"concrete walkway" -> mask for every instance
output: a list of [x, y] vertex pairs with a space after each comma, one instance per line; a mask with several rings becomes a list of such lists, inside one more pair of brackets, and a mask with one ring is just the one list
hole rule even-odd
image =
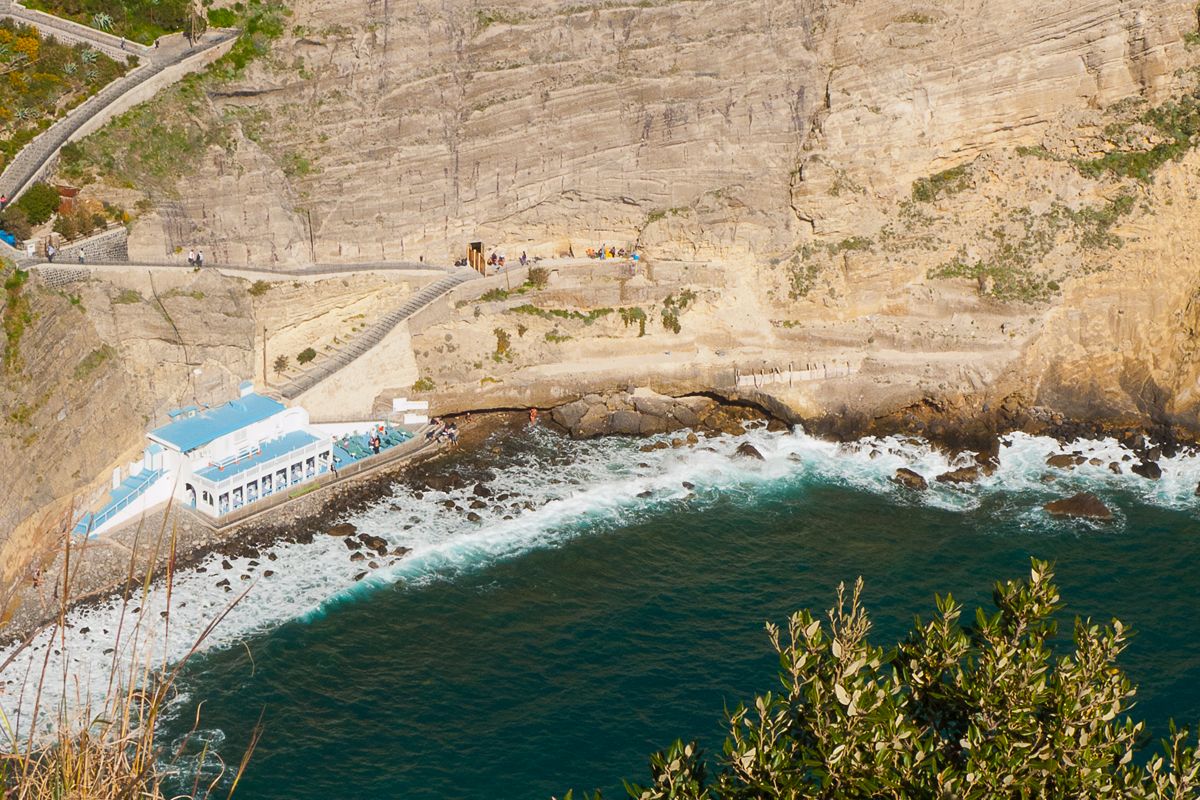
[[421, 289], [401, 306], [386, 314], [368, 327], [358, 336], [327, 356], [314, 363], [302, 374], [275, 389], [284, 397], [290, 401], [349, 364], [375, 346], [400, 323], [443, 296], [462, 283], [480, 276], [476, 271], [463, 268]]
[[[206, 33], [194, 47], [181, 35], [164, 36], [156, 49], [126, 42], [121, 47], [119, 38], [72, 22], [27, 9], [8, 0], [0, 0], [0, 15], [36, 27], [42, 35], [58, 38], [69, 43], [81, 42], [119, 59], [132, 55], [138, 56], [141, 62], [136, 68], [101, 89], [28, 143], [5, 168], [0, 177], [0, 192], [13, 201], [43, 174], [64, 145], [82, 128], [123, 97], [166, 69], [230, 40], [239, 34], [235, 30], [216, 30]], [[23, 265], [30, 262], [23, 253], [0, 242], [0, 254]]]

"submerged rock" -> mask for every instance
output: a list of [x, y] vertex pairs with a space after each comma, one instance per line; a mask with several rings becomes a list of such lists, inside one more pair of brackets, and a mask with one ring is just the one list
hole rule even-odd
[[1153, 460], [1141, 462], [1132, 466], [1131, 471], [1136, 474], [1151, 480], [1157, 480], [1161, 478], [1162, 472], [1158, 464]]
[[936, 477], [937, 482], [958, 484], [975, 482], [979, 479], [980, 469], [978, 466], [969, 466], [941, 474]]
[[771, 418], [767, 423], [766, 430], [769, 432], [785, 432], [790, 430], [790, 426], [785, 422], [776, 418]]
[[482, 517], [476, 512], [472, 511], [467, 514], [467, 519], [472, 522], [482, 522]]
[[1072, 454], [1059, 454], [1050, 456], [1045, 460], [1048, 466], [1065, 469], [1073, 469], [1073, 467], [1085, 461], [1083, 457]]
[[1095, 495], [1089, 492], [1081, 492], [1070, 497], [1046, 503], [1043, 507], [1050, 515], [1102, 520], [1110, 520], [1113, 516], [1111, 510]]
[[482, 483], [476, 483], [473, 489], [473, 494], [478, 497], [485, 498], [492, 497], [493, 493], [491, 489]]
[[1113, 473], [1118, 475], [1123, 474], [1123, 472], [1119, 463], [1115, 461], [1113, 461], [1108, 464], [1108, 469]]
[[331, 527], [325, 531], [326, 534], [332, 536], [345, 537], [354, 535], [357, 531], [356, 526], [350, 523], [341, 523]]
[[926, 479], [918, 473], [910, 469], [901, 467], [897, 469], [892, 478], [893, 482], [907, 489], [919, 491], [927, 490], [928, 486]]
[[751, 444], [747, 442], [743, 442], [735, 451], [735, 455], [758, 460], [765, 460], [763, 456], [759, 450]]
[[[682, 487], [690, 491], [695, 489], [695, 485], [691, 482], [687, 481], [682, 481]], [[1200, 487], [1199, 485], [1197, 491], [1200, 495]]]

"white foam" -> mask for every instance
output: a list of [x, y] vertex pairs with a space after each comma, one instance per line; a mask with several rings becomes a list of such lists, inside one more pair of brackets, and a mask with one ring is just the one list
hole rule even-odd
[[[457, 574], [537, 548], [552, 547], [584, 532], [618, 526], [671, 502], [708, 503], [732, 491], [752, 497], [771, 487], [808, 481], [885, 494], [901, 501], [967, 512], [995, 493], [1020, 495], [1019, 513], [1029, 525], [1070, 525], [1049, 520], [1039, 507], [1045, 500], [1086, 488], [1101, 494], [1117, 491], [1132, 494], [1144, 503], [1192, 509], [1200, 461], [1187, 456], [1161, 460], [1162, 480], [1155, 482], [1130, 474], [1126, 453], [1115, 441], [1079, 442], [1063, 449], [1052, 439], [1016, 434], [1004, 438], [998, 471], [971, 486], [952, 486], [932, 481], [933, 476], [965, 464], [919, 441], [900, 437], [868, 439], [842, 446], [800, 433], [768, 433], [760, 428], [743, 436], [704, 440], [696, 447], [639, 452], [645, 440], [611, 439], [573, 443], [538, 430], [530, 452], [488, 484], [494, 495], [511, 495], [507, 500], [485, 499], [478, 523], [466, 519], [467, 506], [476, 499], [471, 485], [448, 493], [429, 491], [422, 497], [403, 485], [365, 511], [345, 520], [395, 546], [412, 548], [405, 559], [374, 558], [353, 562], [342, 538], [319, 535], [309, 544], [278, 543], [256, 558], [231, 558], [229, 571], [216, 554], [175, 577], [169, 630], [160, 613], [166, 610], [166, 594], [161, 584], [125, 609], [121, 640], [115, 635], [122, 619], [121, 603], [114, 601], [70, 613], [65, 650], [45, 632], [0, 677], [0, 710], [27, 736], [36, 686], [24, 681], [26, 674], [37, 675], [44, 660], [51, 678], [43, 688], [38, 725], [48, 731], [60, 702], [77, 709], [88, 696], [100, 698], [108, 685], [112, 647], [122, 677], [137, 652], [154, 663], [175, 663], [189, 651], [200, 632], [249, 586], [248, 597], [230, 611], [201, 649], [226, 646], [290, 620], [304, 619], [375, 585], [451, 579]], [[910, 467], [930, 479], [929, 492], [909, 493], [890, 480], [898, 467]], [[1101, 460], [1098, 466], [1086, 462], [1069, 472], [1046, 467], [1046, 455], [1066, 451]], [[762, 461], [732, 455], [743, 441], [751, 444], [765, 456]], [[1122, 464], [1122, 476], [1108, 470], [1112, 460]], [[446, 500], [455, 501], [461, 510], [445, 509]], [[1053, 484], [1042, 483], [1043, 474], [1055, 475]], [[230, 591], [216, 585], [227, 578]]]

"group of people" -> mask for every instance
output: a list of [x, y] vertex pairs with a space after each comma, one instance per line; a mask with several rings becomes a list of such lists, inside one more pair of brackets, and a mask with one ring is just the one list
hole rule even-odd
[[457, 424], [452, 422], [447, 423], [446, 421], [435, 417], [430, 421], [434, 428], [426, 432], [426, 441], [441, 441], [446, 440], [452, 445], [457, 445], [459, 434]]
[[189, 265], [198, 270], [204, 266], [204, 256], [202, 251], [197, 251], [193, 249], [189, 249], [187, 259]]
[[[493, 251], [490, 255], [487, 262], [488, 266], [494, 267], [502, 269], [506, 266], [506, 258], [504, 254]], [[530, 260], [525, 251], [522, 251], [519, 260], [519, 264], [523, 267], [529, 264]]]
[[[45, 245], [46, 258], [49, 263], [53, 263], [55, 258], [59, 253], [59, 249], [48, 239]], [[81, 246], [76, 254], [78, 263], [85, 263], [86, 257], [85, 249]]]
[[640, 260], [637, 251], [628, 252], [623, 248], [615, 248], [603, 243], [599, 249], [589, 248], [586, 251], [586, 255], [590, 258], [597, 258], [602, 260], [631, 257], [634, 261]]

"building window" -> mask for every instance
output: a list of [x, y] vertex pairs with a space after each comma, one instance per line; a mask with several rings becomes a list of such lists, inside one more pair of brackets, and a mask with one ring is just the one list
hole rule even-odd
[[229, 512], [229, 493], [221, 493], [219, 500], [219, 514], [223, 515]]
[[273, 490], [273, 483], [272, 476], [268, 475], [261, 478], [262, 488], [262, 496], [266, 497], [272, 494]]

